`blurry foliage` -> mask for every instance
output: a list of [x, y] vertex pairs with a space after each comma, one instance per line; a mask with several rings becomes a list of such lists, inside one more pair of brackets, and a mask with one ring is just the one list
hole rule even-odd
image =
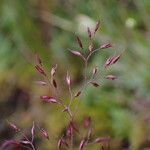
[[[6, 107], [5, 102], [9, 103], [9, 99], [14, 98], [11, 93], [14, 93], [15, 89], [22, 89], [21, 93], [24, 91], [28, 92], [27, 96], [31, 99], [28, 111], [18, 110], [21, 116], [25, 116], [25, 121], [19, 122], [25, 126], [34, 118], [44, 123], [52, 134], [58, 134], [63, 130], [64, 120], [55, 111], [56, 108], [43, 108], [39, 102], [37, 97], [42, 92], [40, 88], [36, 89], [33, 85], [37, 77], [33, 68], [35, 61], [35, 52], [41, 56], [49, 72], [51, 64], [58, 63], [60, 72], [59, 76], [59, 80], [63, 80], [62, 75], [65, 75], [65, 70], [69, 69], [73, 76], [74, 82], [77, 83], [81, 81], [82, 77], [82, 68], [80, 59], [75, 59], [68, 53], [67, 48], [73, 48], [78, 49], [77, 45], [75, 42], [74, 33], [82, 36], [83, 43], [87, 43], [86, 35], [86, 26], [92, 27], [97, 20], [101, 20], [101, 31], [97, 36], [95, 41], [96, 45], [100, 43], [113, 42], [115, 52], [125, 51], [119, 63], [110, 70], [110, 73], [117, 74], [119, 79], [115, 83], [102, 81], [103, 87], [97, 90], [97, 95], [93, 95], [93, 88], [88, 88], [83, 98], [83, 102], [80, 109], [85, 111], [80, 115], [79, 121], [85, 115], [91, 115], [94, 119], [95, 130], [103, 135], [111, 135], [114, 148], [121, 150], [122, 142], [126, 143], [132, 146], [131, 150], [139, 150], [143, 144], [145, 136], [150, 136], [145, 134], [144, 130], [147, 126], [143, 119], [137, 118], [146, 114], [141, 113], [135, 114], [135, 110], [131, 106], [132, 102], [139, 98], [144, 101], [146, 97], [150, 101], [150, 60], [149, 62], [150, 55], [149, 51], [150, 43], [150, 16], [150, 0], [73, 0], [1, 0], [0, 3], [0, 81], [1, 88], [0, 99], [0, 107]], [[104, 62], [109, 55], [114, 53], [108, 51], [107, 53], [95, 55], [91, 61], [91, 66], [101, 63], [100, 71], [102, 74], [102, 67]], [[4, 108], [1, 113], [5, 114], [7, 118], [15, 118], [19, 116], [15, 113], [7, 115]], [[51, 144], [46, 147], [43, 142], [42, 147], [48, 149]], [[47, 119], [42, 119], [43, 114]], [[2, 126], [0, 130], [5, 129]], [[50, 115], [44, 115], [48, 113]]]

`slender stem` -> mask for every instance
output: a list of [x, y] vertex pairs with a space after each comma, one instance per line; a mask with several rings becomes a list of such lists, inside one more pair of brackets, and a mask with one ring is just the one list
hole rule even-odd
[[84, 69], [85, 73], [84, 78], [85, 80], [84, 81], [86, 84], [87, 78], [87, 71], [88, 59], [86, 59], [84, 63], [85, 63], [85, 71]]
[[33, 150], [36, 150], [32, 142], [30, 142], [30, 144]]
[[[34, 140], [34, 133], [33, 133], [31, 141], [32, 143]], [[34, 120], [33, 122], [33, 128], [35, 125]], [[34, 130], [36, 129], [32, 129]], [[34, 132], [35, 131], [33, 131], [33, 132]]]
[[33, 146], [33, 141], [30, 141], [27, 136], [24, 136], [24, 137], [29, 143], [33, 150], [36, 150], [34, 144]]
[[70, 146], [71, 150], [73, 150], [73, 133], [71, 136], [71, 144], [70, 142], [71, 146], [70, 144], [71, 148]]
[[[85, 69], [84, 70], [84, 84], [81, 91], [86, 88], [87, 84], [88, 84], [87, 79], [87, 70], [88, 62], [87, 58], [84, 62]], [[80, 99], [75, 107], [73, 117], [74, 118], [76, 114], [78, 109], [79, 109]]]
[[[46, 78], [49, 84], [49, 89], [51, 89], [51, 85], [52, 86], [55, 93], [55, 95], [59, 104], [64, 108], [62, 109], [66, 109], [67, 107], [59, 98], [59, 92], [58, 88], [53, 87], [51, 84], [52, 80], [53, 80], [52, 78], [50, 83], [50, 81], [48, 77]], [[70, 110], [70, 108], [67, 112], [70, 117], [71, 118], [72, 118], [72, 114]]]
[[70, 102], [68, 107], [69, 109], [73, 101], [73, 96], [70, 85], [68, 86], [70, 97]]
[[[87, 81], [87, 73], [88, 61], [91, 55], [95, 52], [99, 50], [101, 48], [97, 48], [99, 49], [96, 49], [92, 51], [88, 54], [87, 58], [84, 58], [83, 56], [84, 64], [84, 68], [85, 66], [84, 73], [84, 84], [82, 88], [82, 90], [86, 88], [86, 87], [90, 82], [91, 81]], [[79, 107], [79, 105], [81, 101], [79, 100], [76, 106], [75, 107], [73, 116], [71, 111], [70, 108], [72, 103], [74, 99], [71, 89], [70, 85], [68, 86], [70, 97], [70, 102], [68, 106], [68, 110], [70, 115], [70, 119], [73, 120], [76, 114]], [[73, 135], [71, 135], [71, 138], [70, 149], [73, 150]], [[91, 80], [93, 76], [89, 79]]]
[[[90, 81], [87, 81], [87, 73], [88, 61], [89, 59], [92, 55], [94, 53], [101, 49], [102, 48], [98, 48], [94, 50], [89, 52], [88, 56], [86, 56], [88, 57], [84, 59], [84, 68], [85, 66], [84, 73], [84, 84], [82, 88], [82, 90], [85, 89], [90, 82], [91, 81], [92, 77], [91, 77]], [[74, 110], [73, 118], [74, 117], [75, 117], [77, 111], [80, 103], [80, 100], [79, 100]]]
[[98, 48], [94, 50], [89, 53], [86, 59], [88, 60], [86, 61], [88, 61], [92, 54], [96, 52], [102, 48]]

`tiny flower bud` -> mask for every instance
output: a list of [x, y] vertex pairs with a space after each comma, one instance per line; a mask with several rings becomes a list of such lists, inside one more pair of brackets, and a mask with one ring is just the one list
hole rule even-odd
[[31, 129], [32, 141], [34, 139], [35, 131], [35, 124], [34, 121]]
[[84, 138], [80, 143], [79, 150], [83, 150], [84, 147], [86, 142]]
[[94, 47], [93, 48], [93, 44], [90, 44], [89, 46], [89, 50], [90, 52], [93, 51]]
[[36, 81], [36, 84], [44, 86], [48, 84], [47, 83], [43, 81]]
[[105, 65], [105, 68], [111, 65], [111, 63], [114, 57], [109, 57], [106, 61], [104, 67]]
[[9, 124], [10, 128], [14, 130], [15, 132], [19, 132], [21, 130], [17, 127], [18, 126], [13, 123], [9, 122]]
[[43, 68], [37, 65], [35, 67], [36, 69], [39, 73], [44, 75], [45, 77], [46, 75], [46, 74]]
[[67, 71], [66, 81], [68, 86], [70, 86], [71, 83], [71, 79]]
[[52, 68], [51, 71], [51, 77], [54, 77], [55, 73], [56, 73], [57, 65], [56, 63]]
[[91, 122], [91, 117], [86, 117], [83, 122], [83, 126], [84, 128], [88, 128], [90, 126]]
[[87, 29], [89, 39], [91, 39], [92, 35], [92, 34], [89, 27]]
[[107, 74], [106, 79], [110, 80], [114, 80], [118, 78], [117, 77], [113, 75], [108, 75]]
[[96, 33], [100, 26], [100, 21], [98, 21], [95, 28], [94, 33]]
[[110, 141], [110, 138], [108, 137], [100, 137], [95, 139], [95, 143], [108, 142]]
[[115, 56], [111, 62], [111, 64], [114, 64], [120, 59], [121, 55], [117, 55], [116, 58]]
[[95, 76], [98, 70], [98, 67], [97, 66], [93, 68], [93, 73], [92, 71], [93, 76]]
[[94, 82], [90, 82], [94, 87], [98, 87], [100, 85], [98, 83]]
[[82, 55], [79, 51], [71, 50], [70, 51], [71, 53], [77, 56], [82, 56]]
[[109, 43], [107, 44], [105, 44], [100, 47], [102, 49], [109, 48], [113, 46]]
[[39, 97], [41, 98], [43, 102], [52, 103], [58, 103], [58, 102], [55, 98], [48, 96], [43, 96]]
[[78, 91], [75, 95], [74, 97], [76, 97], [80, 96], [81, 92], [82, 91]]
[[78, 43], [81, 49], [83, 49], [83, 46], [81, 41], [79, 37], [77, 35], [76, 40], [77, 38], [77, 43]]
[[38, 126], [38, 128], [40, 132], [42, 137], [48, 139], [49, 141], [49, 136], [47, 131], [45, 129], [41, 128]]
[[41, 58], [37, 55], [36, 54], [36, 59], [38, 64], [42, 66], [42, 62]]
[[57, 84], [55, 79], [53, 79], [53, 85], [56, 89], [57, 88]]

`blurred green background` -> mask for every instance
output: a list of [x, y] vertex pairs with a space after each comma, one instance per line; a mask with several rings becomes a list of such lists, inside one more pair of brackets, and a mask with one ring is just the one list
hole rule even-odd
[[33, 120], [39, 122], [49, 131], [50, 137], [50, 142], [38, 139], [39, 149], [55, 149], [56, 140], [61, 134], [66, 124], [65, 116], [60, 111], [58, 107], [54, 107], [41, 104], [39, 97], [41, 94], [48, 93], [47, 89], [36, 85], [35, 81], [41, 79], [40, 75], [36, 73], [34, 68], [35, 62], [35, 54], [39, 54], [43, 61], [46, 67], [48, 72], [50, 72], [51, 66], [58, 63], [58, 71], [57, 80], [61, 83], [63, 99], [67, 97], [66, 92], [66, 88], [63, 89], [65, 75], [67, 70], [71, 72], [75, 91], [82, 83], [83, 67], [80, 59], [72, 56], [67, 50], [69, 48], [79, 48], [75, 41], [75, 34], [80, 36], [85, 46], [87, 45], [87, 27], [93, 27], [98, 19], [102, 24], [95, 38], [95, 45], [110, 42], [114, 45], [113, 50], [106, 50], [99, 54], [98, 53], [90, 60], [89, 73], [94, 65], [98, 65], [101, 73], [103, 70], [103, 65], [107, 57], [115, 52], [119, 53], [125, 50], [122, 57], [119, 61], [109, 72], [118, 75], [118, 79], [114, 82], [102, 80], [103, 86], [97, 89], [89, 87], [82, 98], [82, 103], [80, 107], [77, 122], [81, 122], [84, 116], [91, 115], [93, 120], [94, 136], [111, 136], [111, 140], [112, 150], [120, 150], [129, 148], [132, 150], [145, 150], [150, 147], [150, 55], [150, 0], [1, 0], [0, 3], [0, 143], [6, 139], [12, 138], [19, 138], [20, 135], [15, 135], [7, 128], [6, 119], [16, 123], [27, 131], [31, 126]]

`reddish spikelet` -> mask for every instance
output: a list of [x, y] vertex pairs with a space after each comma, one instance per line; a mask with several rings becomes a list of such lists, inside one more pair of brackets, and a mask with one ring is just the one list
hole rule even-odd
[[98, 87], [100, 85], [98, 83], [94, 82], [90, 82], [94, 87]]
[[48, 96], [43, 96], [39, 97], [41, 98], [43, 102], [52, 103], [58, 103], [58, 102], [55, 98]]
[[25, 144], [26, 145], [31, 144], [31, 142], [26, 140], [22, 140], [21, 143], [21, 144]]
[[43, 75], [46, 76], [46, 74], [44, 70], [44, 69], [37, 65], [35, 67], [38, 72]]
[[114, 57], [109, 57], [106, 61], [104, 67], [105, 65], [105, 68], [111, 65], [112, 62]]
[[34, 121], [31, 129], [32, 141], [33, 141], [35, 133], [35, 124]]
[[61, 146], [64, 144], [68, 149], [69, 145], [68, 144], [63, 137], [63, 135], [58, 141], [57, 146], [57, 150], [61, 150]]
[[83, 57], [81, 53], [81, 52], [73, 50], [69, 50], [70, 52], [76, 56], [78, 56]]
[[57, 84], [55, 79], [53, 79], [53, 85], [56, 89], [57, 88]]
[[110, 137], [100, 137], [95, 139], [95, 143], [108, 142], [110, 141]]
[[102, 49], [111, 48], [113, 46], [109, 43], [107, 44], [105, 44], [99, 47]]
[[81, 91], [78, 91], [75, 95], [74, 97], [79, 97], [81, 95]]
[[69, 74], [68, 73], [67, 71], [66, 80], [67, 84], [69, 87], [71, 83], [71, 79]]
[[90, 52], [94, 50], [94, 47], [92, 43], [88, 46], [90, 47], [88, 48]]
[[38, 64], [41, 66], [42, 66], [42, 62], [41, 58], [37, 55], [36, 54], [36, 59]]
[[78, 132], [79, 133], [78, 129], [75, 123], [76, 122], [71, 121], [70, 122], [66, 130], [66, 134], [69, 139], [71, 139], [71, 138], [73, 135], [74, 131]]
[[83, 122], [83, 127], [85, 128], [89, 128], [91, 123], [91, 117], [86, 117]]
[[19, 132], [20, 130], [17, 126], [16, 124], [9, 122], [9, 124], [10, 128], [14, 130], [15, 132]]
[[106, 79], [111, 80], [116, 80], [118, 78], [116, 76], [112, 75], [108, 75], [107, 74]]
[[94, 33], [96, 33], [100, 26], [100, 22], [99, 20], [96, 24], [95, 28]]
[[111, 62], [111, 64], [114, 64], [120, 59], [121, 55], [122, 54], [116, 56], [116, 58], [115, 56]]
[[88, 36], [91, 41], [92, 34], [90, 28], [88, 26], [87, 30]]
[[76, 40], [77, 38], [77, 42], [80, 48], [83, 49], [83, 46], [81, 41], [79, 37], [77, 35]]
[[62, 138], [62, 136], [58, 141], [57, 146], [57, 150], [61, 150], [61, 147], [63, 143]]
[[55, 73], [56, 73], [57, 65], [56, 63], [52, 68], [51, 71], [51, 77], [54, 77]]
[[36, 81], [36, 84], [44, 86], [48, 84], [47, 83], [43, 81]]
[[79, 150], [83, 150], [84, 147], [86, 143], [85, 139], [83, 139], [80, 143]]
[[47, 131], [43, 128], [40, 128], [38, 125], [38, 128], [42, 137], [48, 140], [49, 140], [49, 136]]
[[70, 140], [73, 135], [73, 129], [70, 125], [70, 123], [66, 130], [66, 135]]
[[61, 111], [63, 112], [69, 112], [69, 108], [67, 106], [66, 108]]
[[111, 57], [107, 59], [105, 64], [105, 68], [116, 63], [120, 58], [121, 56], [121, 54], [113, 57]]
[[93, 68], [92, 75], [95, 76], [97, 74], [98, 68], [97, 66]]

